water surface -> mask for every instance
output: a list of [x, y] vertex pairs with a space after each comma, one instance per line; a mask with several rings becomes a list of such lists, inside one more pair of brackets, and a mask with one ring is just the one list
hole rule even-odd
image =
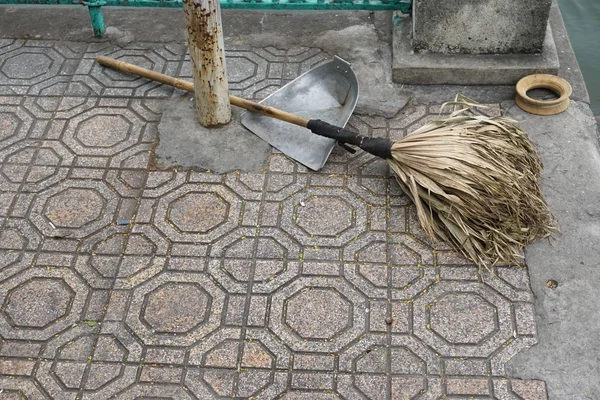
[[592, 102], [591, 106], [595, 115], [600, 116], [600, 0], [558, 0], [559, 5], [568, 31], [572, 46], [575, 52], [585, 80], [590, 96]]

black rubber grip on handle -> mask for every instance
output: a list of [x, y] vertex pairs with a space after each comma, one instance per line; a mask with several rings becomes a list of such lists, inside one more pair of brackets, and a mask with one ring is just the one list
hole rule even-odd
[[355, 133], [327, 123], [318, 119], [316, 120], [310, 120], [307, 125], [307, 128], [311, 130], [315, 134], [333, 139], [340, 142], [356, 146], [369, 153], [378, 157], [386, 159], [392, 158], [391, 148], [392, 144], [389, 140], [381, 138], [371, 138], [359, 135]]

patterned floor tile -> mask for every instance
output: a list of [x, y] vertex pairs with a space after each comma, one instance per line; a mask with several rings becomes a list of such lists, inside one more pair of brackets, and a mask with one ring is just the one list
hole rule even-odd
[[136, 99], [123, 101], [119, 99], [63, 97], [54, 116], [51, 127], [47, 131], [44, 137], [48, 140], [48, 145], [54, 141], [61, 141], [54, 147], [64, 147], [68, 153], [76, 157], [66, 160], [74, 167], [87, 168], [147, 169], [150, 159], [149, 151], [157, 137], [156, 125], [159, 120], [155, 108], [160, 109], [160, 103], [150, 99]]
[[365, 333], [367, 308], [368, 304], [365, 297], [345, 281], [338, 278], [307, 277], [298, 279], [282, 290], [273, 295], [270, 312], [270, 330], [295, 351], [322, 352], [335, 352], [345, 346]]
[[86, 43], [43, 40], [16, 40], [10, 45], [0, 49], [0, 53], [3, 61], [0, 65], [0, 95], [25, 95], [58, 96], [63, 95], [84, 53], [86, 47]]
[[96, 63], [95, 59], [100, 55], [135, 64], [139, 66], [170, 75], [175, 75], [179, 69], [185, 53], [185, 45], [167, 45], [138, 43], [122, 47], [113, 45], [109, 43], [90, 43], [87, 48], [66, 92], [67, 96], [104, 96], [129, 98], [134, 97], [167, 98], [172, 94], [174, 88], [126, 73], [109, 69]]
[[104, 182], [85, 180], [70, 180], [61, 182], [39, 193], [34, 202], [29, 217], [38, 230], [43, 234], [50, 237], [56, 235], [57, 231], [74, 238], [83, 238], [115, 222], [115, 218], [119, 204], [119, 197]]
[[186, 185], [166, 195], [161, 197], [155, 210], [154, 221], [156, 226], [173, 241], [182, 242], [200, 242], [209, 243], [235, 228], [239, 222], [241, 207], [241, 203], [234, 193], [221, 185], [196, 183]]
[[[292, 399], [437, 399], [446, 398], [547, 399], [544, 382], [509, 379], [504, 365], [512, 356], [536, 343], [536, 327], [528, 272], [524, 266], [481, 271], [451, 249], [425, 235], [407, 196], [401, 192], [385, 162], [360, 152], [352, 154], [336, 146], [323, 170], [314, 173], [274, 150], [265, 169], [256, 173], [234, 172], [226, 174], [157, 169], [152, 156], [163, 106], [180, 91], [95, 64], [95, 57], [105, 55], [185, 78], [192, 78], [185, 44], [139, 44], [120, 46], [105, 42], [85, 43], [0, 39], [0, 180], [0, 369], [0, 393], [5, 397], [78, 399], [137, 398], [207, 399], [219, 398]], [[284, 49], [231, 46], [226, 52], [231, 92], [249, 98], [260, 99], [331, 56], [318, 48], [294, 47]], [[347, 128], [370, 136], [398, 139], [439, 116], [439, 105], [410, 105], [392, 119], [354, 115]]]
[[26, 269], [4, 281], [0, 285], [0, 298], [2, 302], [2, 312], [0, 318], [0, 332], [5, 339], [35, 340], [46, 340], [79, 321], [84, 308], [88, 290], [84, 282], [69, 269], [36, 267]]
[[[28, 165], [27, 158], [34, 156], [35, 150], [39, 144], [36, 139], [42, 138], [50, 123], [53, 113], [52, 106], [49, 111], [42, 108], [38, 105], [41, 101], [49, 98], [35, 98], [12, 97], [0, 97], [0, 160], [4, 166], [5, 163], [10, 164]], [[10, 177], [6, 178], [10, 181]]]
[[145, 282], [134, 290], [126, 319], [128, 325], [144, 343], [155, 345], [190, 345], [219, 327], [224, 305], [224, 292], [205, 275], [201, 274], [166, 272]]

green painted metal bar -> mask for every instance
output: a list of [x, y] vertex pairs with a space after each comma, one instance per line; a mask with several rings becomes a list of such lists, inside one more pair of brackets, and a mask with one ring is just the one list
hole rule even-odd
[[[290, 10], [360, 10], [383, 11], [400, 11], [410, 14], [412, 6], [412, 0], [220, 0], [221, 9]], [[80, 0], [0, 0], [0, 4], [21, 5], [83, 5], [88, 6], [90, 16], [95, 36], [101, 37], [105, 30], [105, 24], [101, 6], [136, 7], [182, 8], [184, 3], [180, 0], [94, 0], [90, 1]]]
[[95, 1], [85, 2], [83, 4], [87, 6], [91, 20], [94, 33], [95, 37], [101, 37], [104, 33], [106, 28], [102, 11], [101, 7], [106, 4], [104, 0], [99, 0]]
[[[397, 10], [405, 12], [409, 12], [411, 5], [411, 0], [220, 0], [221, 9], [254, 9], [275, 10], [279, 9], [294, 10], [371, 10], [375, 11], [384, 10]], [[86, 5], [100, 4], [104, 6], [137, 7], [180, 8], [184, 6], [182, 1], [177, 0], [173, 1], [161, 0], [111, 0], [87, 2], [82, 0], [0, 0], [0, 4], [23, 5], [75, 5], [79, 4]]]

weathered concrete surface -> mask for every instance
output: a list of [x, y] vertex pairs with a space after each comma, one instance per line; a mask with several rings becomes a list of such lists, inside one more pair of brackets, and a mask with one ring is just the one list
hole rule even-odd
[[[573, 345], [559, 321], [561, 336], [557, 341], [544, 325], [536, 327], [528, 270], [497, 267], [495, 276], [479, 275], [477, 269], [439, 243], [430, 243], [418, 225], [412, 205], [399, 191], [384, 163], [364, 154], [334, 150], [325, 169], [315, 174], [273, 151], [264, 171], [217, 173], [156, 169], [151, 162], [165, 108], [180, 91], [100, 68], [92, 62], [99, 53], [122, 58], [167, 73], [190, 79], [181, 10], [106, 10], [112, 38], [92, 40], [88, 17], [83, 7], [61, 17], [40, 7], [22, 9], [0, 7], [0, 58], [10, 60], [0, 66], [0, 296], [0, 391], [20, 398], [161, 397], [210, 399], [219, 396], [278, 398], [390, 398], [423, 393], [431, 398], [452, 397], [546, 399], [543, 381], [513, 379], [543, 377], [551, 389], [555, 375], [571, 388], [578, 377], [549, 370], [557, 358], [572, 358]], [[235, 13], [227, 55], [232, 93], [257, 100], [331, 55], [328, 47], [351, 58], [353, 47], [326, 40], [338, 30], [367, 35], [354, 56], [355, 68], [367, 74], [369, 61], [391, 58], [389, 20], [378, 14], [343, 12], [331, 32], [332, 13], [277, 13]], [[441, 103], [461, 92], [488, 104], [513, 97], [513, 86], [439, 86], [404, 86], [415, 94], [409, 105], [392, 118], [355, 115], [348, 125], [366, 134], [398, 139], [436, 117]], [[564, 319], [583, 332], [594, 320], [584, 313], [597, 297], [585, 284], [556, 273], [559, 294], [579, 284], [586, 297], [576, 297]], [[543, 354], [511, 375], [504, 365], [514, 355], [537, 343], [539, 333]], [[549, 128], [553, 136], [570, 134], [574, 126], [545, 125], [525, 114], [532, 135]], [[531, 268], [536, 293], [540, 293], [548, 266]], [[392, 71], [376, 62], [373, 77], [387, 83]], [[560, 255], [559, 262], [592, 262], [591, 256]], [[564, 166], [575, 177], [580, 159]], [[572, 115], [589, 125], [589, 113], [582, 111]], [[559, 394], [558, 400], [586, 397]], [[587, 281], [596, 272], [582, 268]], [[23, 40], [39, 34], [44, 40]], [[42, 293], [36, 303], [30, 293]], [[180, 306], [193, 300], [193, 308]]]
[[559, 61], [550, 26], [548, 24], [542, 54], [451, 54], [427, 52], [414, 52], [411, 43], [413, 22], [411, 18], [405, 18], [394, 28], [392, 73], [394, 82], [418, 85], [442, 84], [461, 85], [499, 85], [516, 84], [522, 77], [535, 73], [557, 74], [559, 67]]
[[[108, 29], [104, 38], [94, 38], [87, 8], [82, 6], [0, 6], [0, 21], [3, 28], [0, 33], [0, 37], [12, 38], [17, 37], [22, 38], [91, 41], [122, 40], [122, 45], [131, 42], [186, 42], [185, 20], [182, 9], [152, 8], [123, 8], [107, 7], [103, 9]], [[369, 22], [373, 17], [369, 11], [316, 11], [292, 11], [222, 10], [224, 36], [243, 40], [244, 35], [253, 35], [255, 45], [259, 45], [259, 39], [272, 43], [281, 40], [280, 44], [284, 47], [292, 43], [310, 40], [321, 33], [332, 29], [331, 20], [335, 19], [335, 29], [340, 29]], [[25, 23], [22, 15], [29, 15], [30, 19]], [[59, 21], [61, 24], [49, 24], [48, 21]], [[148, 25], [149, 20], [153, 21], [152, 26]]]
[[[3, 7], [0, 16], [0, 23], [5, 29], [0, 30], [0, 37], [23, 37], [66, 40], [109, 41], [123, 45], [144, 42], [169, 42], [186, 43], [184, 20], [180, 10], [160, 9], [118, 9], [107, 7], [104, 11], [109, 27], [106, 37], [100, 40], [94, 38], [89, 22], [89, 17], [84, 7]], [[391, 56], [392, 19], [391, 12], [370, 13], [357, 11], [341, 12], [262, 12], [243, 10], [223, 10], [223, 18], [226, 49], [236, 44], [287, 46], [299, 45], [312, 47], [316, 38], [326, 36], [324, 32], [331, 31], [330, 21], [335, 18], [335, 32], [354, 27], [355, 32], [366, 31], [369, 35], [369, 41], [362, 41], [367, 47], [366, 55], [370, 48], [376, 61], [379, 57], [374, 51], [383, 52], [383, 58]], [[483, 102], [491, 103], [514, 98], [514, 86], [481, 86], [447, 85], [441, 84], [428, 87], [416, 85], [402, 85], [403, 89], [413, 92], [413, 99], [418, 102], [428, 102], [451, 98], [457, 93], [462, 93]], [[569, 42], [558, 6], [553, 5], [550, 22], [555, 42], [559, 48], [560, 74], [572, 83], [574, 91], [573, 100], [589, 101], [585, 85]], [[366, 76], [361, 72], [361, 100], [360, 109], [369, 112], [368, 105], [380, 103], [377, 98], [392, 95], [387, 83], [378, 85], [382, 90], [372, 90], [373, 99], [369, 99], [367, 88], [373, 87], [369, 65], [373, 59], [361, 61], [361, 57], [354, 57], [351, 47], [343, 56], [352, 60], [354, 68], [369, 71]], [[358, 38], [354, 37], [349, 40], [330, 44], [335, 47], [329, 52], [334, 54], [338, 47], [346, 47]], [[158, 20], [152, 29], [145, 22], [154, 19]], [[381, 81], [381, 74], [374, 73], [372, 79]], [[61, 24], [47, 24], [49, 20], [60, 20]], [[62, 17], [67, 9], [70, 17], [63, 21]], [[375, 29], [376, 37], [369, 31], [372, 25]], [[391, 83], [391, 71], [385, 73]], [[386, 116], [395, 111], [391, 109]], [[404, 96], [400, 91], [399, 98]]]
[[413, 31], [414, 40], [413, 47], [415, 51], [429, 51], [439, 53], [499, 54], [538, 53], [542, 51], [550, 7], [552, 0], [521, 0], [517, 1], [495, 0], [481, 0], [477, 1], [461, 0], [414, 0], [413, 5], [414, 26]]
[[236, 108], [232, 109], [232, 121], [225, 125], [208, 129], [201, 126], [197, 119], [193, 98], [190, 94], [172, 99], [166, 103], [158, 129], [160, 139], [156, 151], [155, 163], [162, 168], [169, 167], [181, 167], [187, 169], [211, 170], [217, 173], [229, 172], [234, 170], [249, 171], [258, 171], [264, 167], [271, 153], [270, 145], [242, 126], [240, 122], [241, 110]]
[[[599, 139], [596, 121], [586, 103], [574, 102], [568, 110], [558, 115], [549, 117], [538, 117], [523, 112], [510, 101], [502, 104], [508, 114], [520, 120], [539, 150], [545, 166], [543, 185], [547, 201], [555, 214], [562, 233], [557, 236], [558, 241], [550, 243], [543, 241], [535, 243], [527, 249], [526, 258], [534, 294], [537, 326], [539, 342], [536, 346], [515, 356], [509, 364], [511, 372], [517, 377], [546, 380], [550, 399], [600, 399], [600, 327], [598, 286], [600, 282], [600, 166]], [[552, 279], [558, 282], [556, 290], [547, 287], [547, 281]]]
[[370, 115], [378, 115], [391, 118], [410, 101], [411, 93], [392, 83], [391, 71], [392, 57], [389, 47], [389, 42], [383, 40], [374, 23], [364, 23], [359, 25], [355, 25], [342, 29], [326, 31], [313, 38], [314, 46], [325, 49], [332, 54], [338, 55], [350, 63], [358, 78], [360, 89], [360, 95], [355, 112]]

